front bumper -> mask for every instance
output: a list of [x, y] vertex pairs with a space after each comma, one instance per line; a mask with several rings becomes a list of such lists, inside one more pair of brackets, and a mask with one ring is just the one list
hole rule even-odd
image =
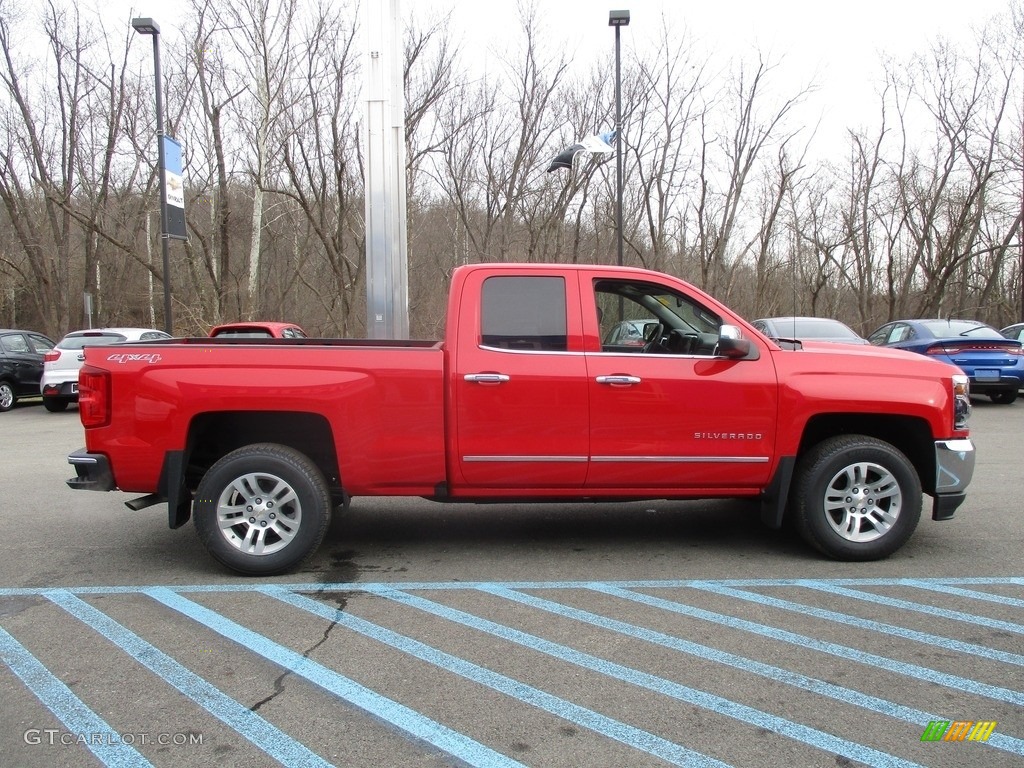
[[965, 501], [967, 487], [972, 480], [976, 459], [976, 452], [971, 439], [941, 440], [935, 442], [936, 460], [936, 473], [934, 498], [932, 516], [933, 520], [947, 520], [953, 518], [955, 511]]
[[84, 448], [67, 455], [68, 463], [75, 467], [77, 475], [65, 481], [70, 488], [77, 490], [111, 491], [116, 489], [108, 458], [102, 454], [89, 453]]

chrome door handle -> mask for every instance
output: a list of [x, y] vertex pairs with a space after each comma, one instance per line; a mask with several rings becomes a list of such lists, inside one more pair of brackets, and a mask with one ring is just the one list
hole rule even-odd
[[511, 379], [509, 375], [497, 373], [479, 373], [475, 374], [466, 374], [463, 379], [468, 382], [490, 384], [495, 384], [507, 382]]
[[641, 378], [636, 376], [626, 375], [604, 375], [596, 377], [596, 382], [600, 384], [627, 386], [641, 383]]

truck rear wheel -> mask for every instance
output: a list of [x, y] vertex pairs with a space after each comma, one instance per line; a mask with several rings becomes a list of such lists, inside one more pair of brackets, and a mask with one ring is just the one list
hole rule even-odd
[[193, 506], [194, 524], [202, 542], [213, 557], [227, 567], [245, 575], [274, 575], [291, 570], [317, 550], [330, 523], [331, 501], [327, 484], [319, 468], [305, 455], [287, 446], [265, 443], [245, 446], [225, 455], [208, 470], [199, 485]]
[[813, 448], [798, 462], [791, 496], [795, 527], [806, 542], [828, 556], [846, 561], [868, 561], [888, 557], [905, 543], [916, 529], [921, 514], [922, 492], [919, 479], [913, 466], [903, 453], [884, 441], [861, 435], [846, 435], [828, 439]]

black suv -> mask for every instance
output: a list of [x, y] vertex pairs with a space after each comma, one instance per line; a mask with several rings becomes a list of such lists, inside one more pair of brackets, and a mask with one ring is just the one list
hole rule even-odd
[[10, 410], [20, 397], [40, 397], [40, 381], [42, 374], [45, 353], [54, 347], [55, 343], [47, 337], [34, 331], [0, 329], [0, 412]]

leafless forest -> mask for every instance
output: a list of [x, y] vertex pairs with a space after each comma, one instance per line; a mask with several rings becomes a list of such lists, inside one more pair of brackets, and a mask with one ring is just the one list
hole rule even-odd
[[[815, 83], [784, 92], [778, 62], [755, 50], [742, 60], [719, 61], [688, 42], [687, 31], [653, 23], [647, 44], [622, 51], [625, 261], [685, 277], [748, 317], [795, 313], [838, 317], [863, 333], [892, 318], [961, 315], [1003, 326], [1022, 316], [1022, 109], [1024, 105], [1023, 6], [1016, 0], [965, 48], [938, 40], [911, 60], [886, 62], [873, 112], [834, 155], [821, 159], [812, 124]], [[362, 39], [355, 0], [188, 0], [183, 40], [162, 44], [167, 132], [183, 144], [188, 241], [171, 241], [174, 332], [201, 335], [216, 321], [249, 318], [292, 320], [318, 336], [365, 336], [363, 159], [360, 148]], [[125, 19], [102, 18], [67, 0], [0, 1], [0, 326], [33, 328], [56, 336], [86, 325], [82, 294], [94, 296], [94, 325], [163, 325], [152, 47]], [[615, 155], [579, 156], [572, 171], [544, 172], [554, 155], [579, 139], [614, 127], [614, 85], [607, 58], [592, 63], [573, 61], [541, 31], [536, 13], [524, 6], [502, 67], [475, 68], [445, 18], [424, 18], [410, 2], [404, 42], [411, 335], [436, 339], [443, 331], [447, 279], [455, 265], [480, 261], [615, 263]]]

